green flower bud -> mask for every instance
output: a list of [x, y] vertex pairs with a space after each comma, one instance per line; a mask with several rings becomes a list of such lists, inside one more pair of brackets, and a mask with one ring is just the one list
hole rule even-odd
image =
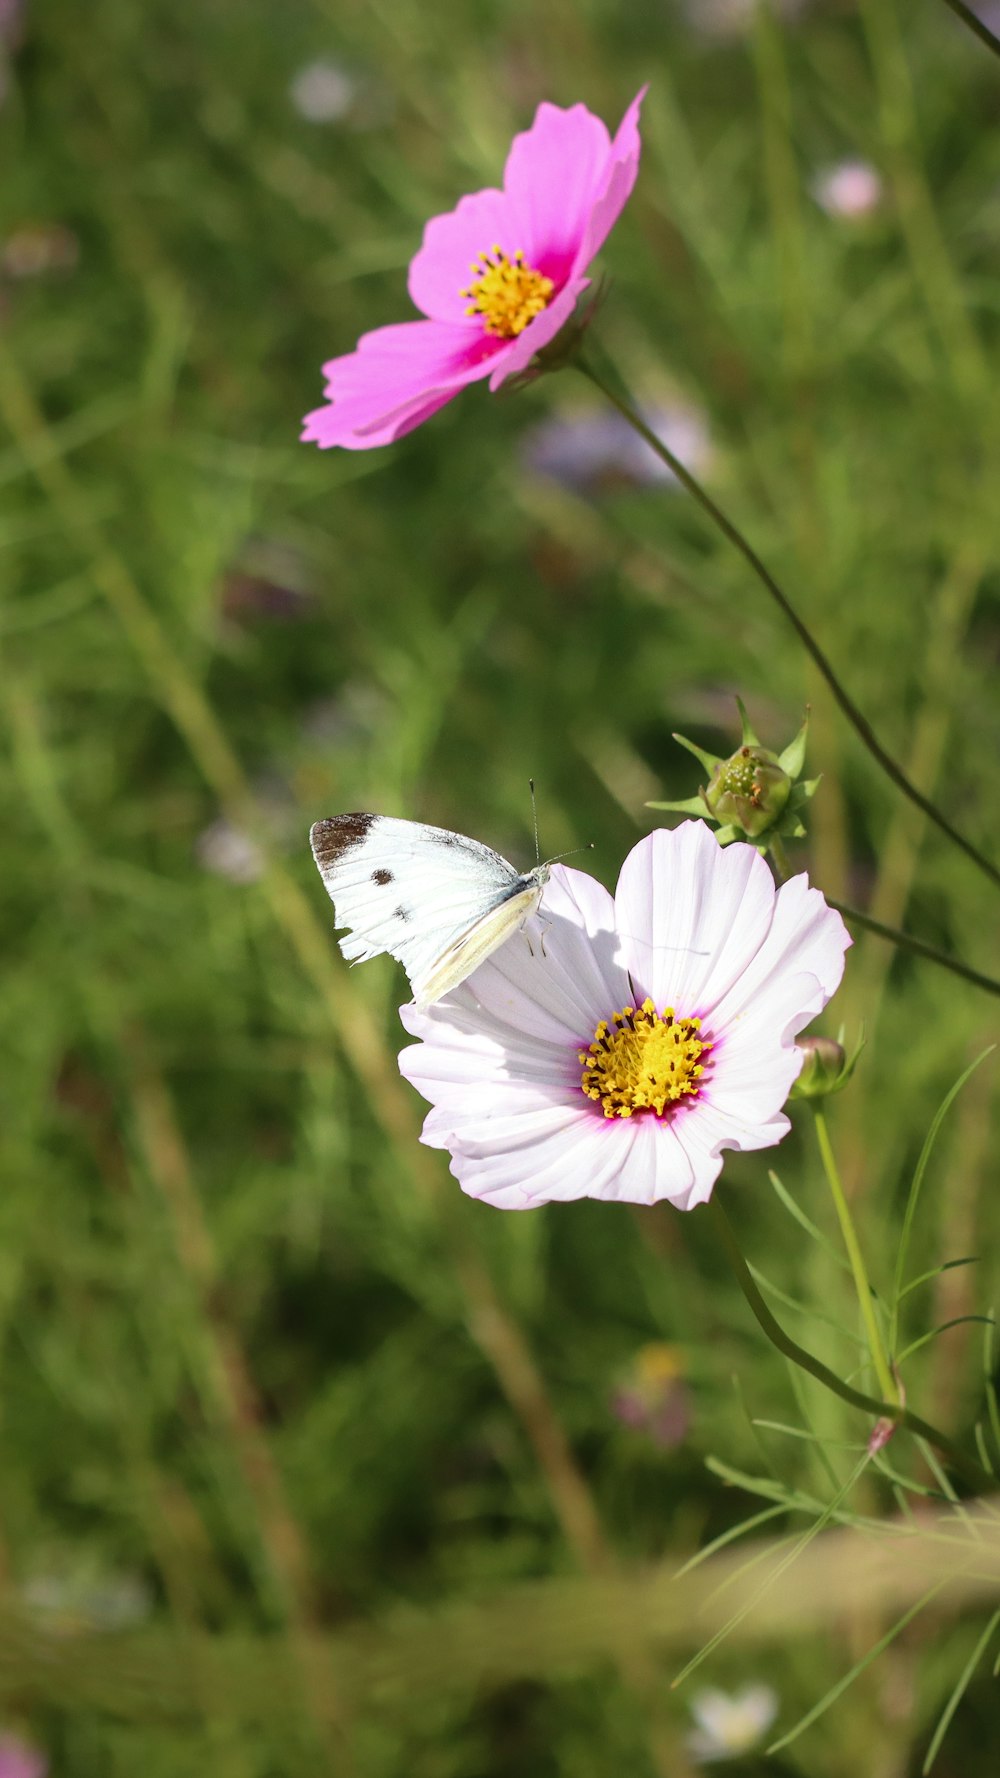
[[780, 755], [762, 746], [740, 699], [736, 699], [743, 730], [739, 749], [726, 760], [711, 754], [678, 733], [673, 737], [699, 760], [710, 781], [696, 796], [680, 801], [651, 802], [647, 806], [713, 820], [718, 824], [716, 836], [721, 845], [748, 840], [762, 855], [776, 848], [782, 837], [802, 837], [806, 832], [802, 819], [803, 809], [818, 788], [819, 780], [802, 780], [808, 728], [808, 715], [798, 733]]
[[791, 1097], [813, 1099], [823, 1098], [840, 1090], [854, 1069], [848, 1067], [845, 1049], [839, 1041], [820, 1036], [811, 1036], [797, 1040], [796, 1047], [806, 1055], [803, 1067], [791, 1090]]
[[731, 824], [751, 838], [756, 838], [777, 822], [785, 809], [792, 787], [792, 780], [781, 764], [777, 755], [760, 745], [743, 745], [731, 756], [717, 765], [705, 793], [705, 800], [713, 816], [722, 824]]

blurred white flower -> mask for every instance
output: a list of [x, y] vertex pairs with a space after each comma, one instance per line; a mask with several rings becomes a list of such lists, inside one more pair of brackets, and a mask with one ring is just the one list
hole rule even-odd
[[857, 159], [849, 159], [826, 169], [817, 175], [811, 188], [817, 202], [829, 215], [849, 219], [867, 216], [877, 209], [884, 195], [883, 181], [877, 169], [867, 162]]
[[[110, 1632], [132, 1627], [150, 1616], [153, 1602], [149, 1587], [140, 1576], [127, 1573], [117, 1574], [67, 1570], [35, 1573], [21, 1586], [21, 1598], [28, 1609], [46, 1619], [49, 1626], [65, 1633], [89, 1630]], [[0, 1764], [0, 1778], [5, 1778], [4, 1769]]]
[[294, 77], [290, 86], [290, 94], [293, 106], [300, 115], [311, 123], [322, 124], [342, 121], [351, 110], [358, 93], [357, 82], [347, 71], [332, 61], [318, 60], [304, 66]]
[[198, 837], [196, 844], [196, 854], [202, 869], [240, 885], [248, 885], [260, 879], [265, 867], [265, 860], [261, 848], [251, 836], [221, 816], [211, 823]]
[[61, 223], [33, 222], [19, 225], [4, 239], [0, 251], [0, 267], [11, 278], [20, 280], [73, 271], [79, 259], [79, 241], [75, 234]]
[[[732, 37], [748, 33], [752, 28], [758, 0], [686, 0], [685, 10], [690, 26], [702, 34], [715, 37]], [[804, 10], [810, 0], [771, 0], [778, 16], [790, 20]]]
[[706, 1688], [693, 1696], [691, 1708], [697, 1726], [687, 1736], [688, 1750], [700, 1765], [735, 1758], [756, 1747], [777, 1716], [778, 1698], [772, 1687], [758, 1683], [731, 1695], [714, 1688]]
[[[551, 415], [527, 431], [521, 444], [524, 467], [576, 491], [592, 493], [621, 484], [652, 485], [676, 482], [672, 472], [619, 413], [613, 410], [597, 409]], [[712, 450], [705, 416], [690, 407], [664, 405], [646, 409], [642, 416], [648, 426], [696, 477], [705, 473], [711, 462]]]

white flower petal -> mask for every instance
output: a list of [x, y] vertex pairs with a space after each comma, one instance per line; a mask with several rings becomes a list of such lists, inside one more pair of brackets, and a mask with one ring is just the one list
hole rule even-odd
[[628, 855], [619, 878], [614, 908], [624, 956], [638, 991], [649, 995], [660, 1012], [667, 1004], [689, 1016], [703, 1013], [733, 986], [768, 935], [775, 901], [775, 887], [769, 868], [753, 847], [739, 843], [723, 849], [703, 821], [688, 821], [671, 830], [657, 830]]
[[[760, 1029], [774, 1029], [780, 1002], [783, 1025], [779, 1026], [781, 1042], [790, 1042], [828, 1000], [842, 979], [845, 955], [852, 941], [839, 914], [829, 908], [820, 892], [810, 887], [804, 874], [785, 882], [776, 896], [772, 920], [765, 939], [741, 976], [705, 1010], [714, 1030], [732, 1029], [750, 1020]], [[802, 1010], [789, 1012], [789, 1004], [796, 996], [788, 988], [789, 979], [797, 981]]]
[[501, 1121], [479, 1140], [455, 1141], [451, 1169], [466, 1192], [505, 1208], [525, 1208], [553, 1201], [570, 1201], [584, 1196], [611, 1197], [634, 1133], [627, 1127], [603, 1128], [588, 1110], [562, 1107], [545, 1117], [516, 1117], [505, 1127]]

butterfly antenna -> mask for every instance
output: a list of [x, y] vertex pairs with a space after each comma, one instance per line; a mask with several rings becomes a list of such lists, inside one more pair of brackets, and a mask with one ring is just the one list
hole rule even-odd
[[545, 862], [550, 865], [563, 859], [570, 856], [578, 855], [581, 851], [595, 849], [596, 842], [588, 842], [587, 844], [570, 850], [547, 860]]
[[540, 861], [540, 853], [538, 831], [537, 806], [535, 791], [535, 786], [533, 778], [529, 778], [529, 788], [531, 797], [533, 816], [534, 838], [536, 854], [536, 866]]

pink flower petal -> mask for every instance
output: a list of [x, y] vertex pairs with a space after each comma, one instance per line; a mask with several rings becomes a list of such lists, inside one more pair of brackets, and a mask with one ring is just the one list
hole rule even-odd
[[530, 129], [514, 138], [505, 167], [504, 190], [524, 234], [519, 243], [530, 266], [548, 276], [560, 287], [579, 263], [579, 252], [593, 209], [608, 184], [611, 145], [606, 125], [580, 103], [567, 110], [542, 102]]
[[527, 368], [535, 354], [554, 339], [571, 316], [581, 293], [589, 286], [590, 279], [578, 278], [570, 282], [537, 317], [533, 319], [518, 337], [508, 342], [502, 342], [503, 350], [497, 356], [490, 380], [491, 391], [495, 392], [508, 377]]
[[647, 89], [644, 85], [626, 111], [612, 144], [609, 171], [604, 189], [592, 209], [573, 271], [583, 270], [598, 253], [631, 194], [637, 176], [641, 147], [638, 125], [639, 112]]
[[496, 244], [511, 258], [523, 245], [518, 220], [504, 192], [489, 188], [463, 197], [453, 211], [430, 219], [425, 228], [422, 246], [410, 264], [408, 290], [414, 304], [432, 319], [473, 329], [480, 337], [484, 332], [482, 318], [466, 316], [469, 298], [460, 294], [474, 279], [473, 265]]
[[339, 444], [362, 450], [394, 441], [435, 412], [469, 383], [488, 375], [498, 343], [486, 335], [432, 321], [416, 321], [382, 328], [362, 336], [355, 351], [324, 365], [329, 403], [306, 416], [302, 438], [326, 448]]
[[[565, 110], [547, 103], [540, 104], [532, 128], [515, 138], [508, 156], [503, 192], [491, 187], [462, 198], [453, 211], [430, 220], [409, 271], [409, 295], [428, 320], [377, 330], [360, 339], [357, 350], [327, 364], [329, 402], [306, 416], [302, 437], [323, 447], [370, 448], [394, 441], [430, 417], [467, 383], [489, 374], [494, 392], [564, 328], [589, 281], [584, 274], [622, 208], [634, 184], [640, 149], [638, 126], [641, 92], [627, 111], [612, 143], [604, 123], [580, 104]], [[523, 251], [527, 267], [553, 280], [552, 301], [515, 338], [503, 339], [487, 332], [485, 318], [467, 313], [471, 300], [463, 293], [475, 279], [474, 265], [496, 245], [511, 258]]]

